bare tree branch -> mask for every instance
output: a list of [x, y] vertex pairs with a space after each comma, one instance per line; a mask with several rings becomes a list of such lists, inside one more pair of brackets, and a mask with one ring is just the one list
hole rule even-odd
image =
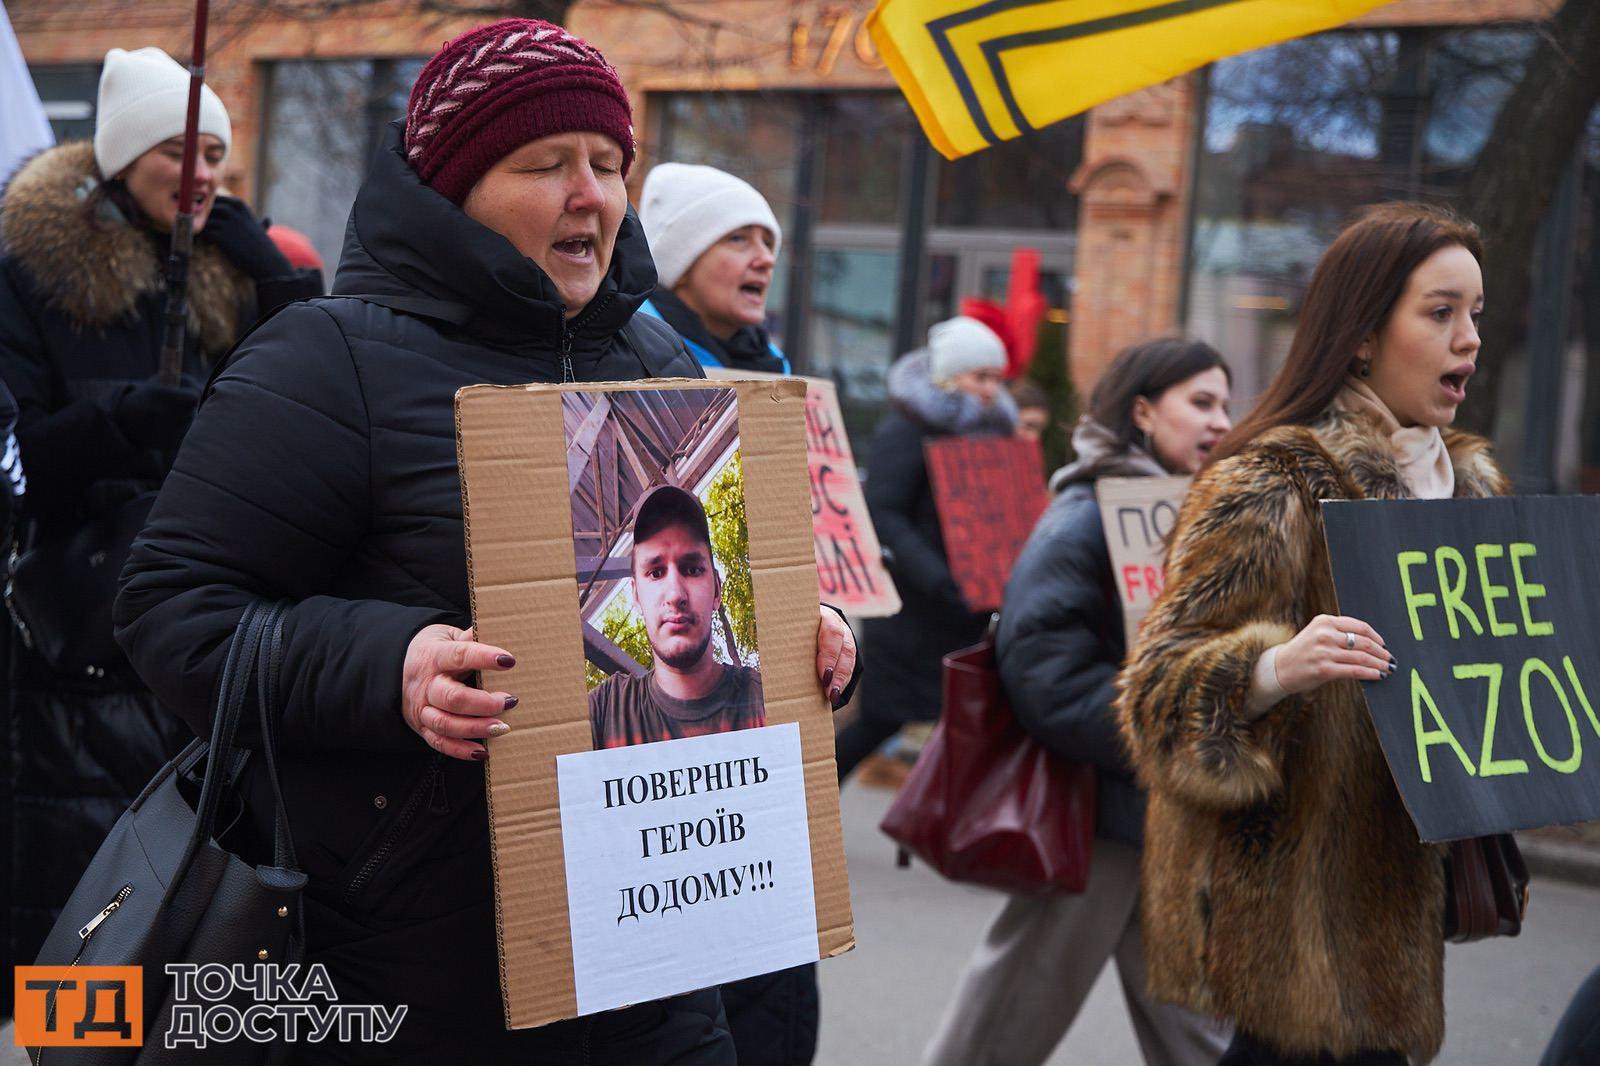
[[[1483, 351], [1473, 388], [1482, 396], [1496, 396], [1504, 363], [1525, 336], [1535, 238], [1564, 167], [1569, 163], [1589, 115], [1600, 98], [1600, 0], [1568, 0], [1554, 16], [1525, 67], [1525, 74], [1504, 102], [1464, 190], [1462, 208], [1479, 226], [1484, 238], [1486, 307], [1481, 330]], [[1469, 405], [1462, 411], [1461, 426], [1486, 433], [1493, 429], [1494, 412], [1490, 404]]]

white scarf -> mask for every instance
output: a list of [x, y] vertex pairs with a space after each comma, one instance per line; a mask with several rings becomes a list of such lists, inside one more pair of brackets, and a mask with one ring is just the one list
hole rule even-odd
[[1364, 412], [1376, 418], [1389, 436], [1404, 481], [1414, 496], [1420, 499], [1439, 499], [1453, 497], [1455, 473], [1439, 427], [1401, 427], [1393, 413], [1366, 383], [1353, 376], [1347, 376], [1333, 403], [1343, 410]]

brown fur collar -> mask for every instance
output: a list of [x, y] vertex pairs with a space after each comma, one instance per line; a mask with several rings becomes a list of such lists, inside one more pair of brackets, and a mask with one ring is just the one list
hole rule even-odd
[[[1324, 478], [1332, 475], [1342, 482], [1340, 492], [1327, 491], [1322, 498], [1404, 499], [1413, 496], [1405, 483], [1388, 436], [1374, 418], [1360, 411], [1329, 409], [1309, 427], [1282, 427], [1262, 435], [1253, 447], [1302, 453], [1308, 447], [1332, 461], [1333, 469], [1317, 471]], [[1456, 498], [1477, 498], [1507, 494], [1510, 485], [1492, 458], [1490, 442], [1479, 436], [1447, 428], [1442, 435], [1454, 469]]]
[[[91, 218], [77, 192], [87, 177], [98, 176], [90, 141], [69, 142], [38, 154], [20, 168], [7, 187], [0, 216], [0, 243], [34, 280], [50, 309], [63, 315], [78, 329], [101, 331], [133, 315], [141, 297], [164, 288], [163, 263], [148, 233], [132, 225]], [[252, 285], [213, 245], [198, 244], [191, 259], [188, 292], [190, 332], [198, 336], [207, 355], [223, 352], [237, 339], [239, 307], [251, 297]]]

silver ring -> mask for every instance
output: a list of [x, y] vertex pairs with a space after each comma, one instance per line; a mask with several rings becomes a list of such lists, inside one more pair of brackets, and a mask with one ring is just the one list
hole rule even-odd
[[1356, 635], [1352, 632], [1345, 632], [1345, 645], [1348, 650], [1353, 650], [1356, 646]]

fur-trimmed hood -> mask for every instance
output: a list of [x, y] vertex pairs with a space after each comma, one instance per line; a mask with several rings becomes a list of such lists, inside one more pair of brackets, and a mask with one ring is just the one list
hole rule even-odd
[[[64, 316], [78, 330], [101, 331], [136, 314], [141, 298], [165, 289], [163, 261], [158, 242], [149, 231], [119, 220], [90, 216], [82, 201], [91, 179], [98, 179], [92, 144], [86, 140], [66, 143], [35, 155], [14, 174], [0, 203], [0, 243], [6, 255], [25, 270], [49, 309]], [[199, 337], [202, 349], [210, 356], [224, 351], [237, 339], [240, 310], [253, 296], [253, 284], [212, 245], [197, 244], [190, 262], [188, 295], [190, 332]]]
[[1008, 435], [1013, 431], [1017, 418], [1016, 404], [1007, 391], [1001, 389], [994, 403], [985, 407], [975, 397], [957, 390], [945, 390], [931, 379], [930, 352], [925, 348], [910, 352], [895, 362], [888, 375], [888, 391], [891, 402], [909, 417], [931, 430], [957, 435]]

